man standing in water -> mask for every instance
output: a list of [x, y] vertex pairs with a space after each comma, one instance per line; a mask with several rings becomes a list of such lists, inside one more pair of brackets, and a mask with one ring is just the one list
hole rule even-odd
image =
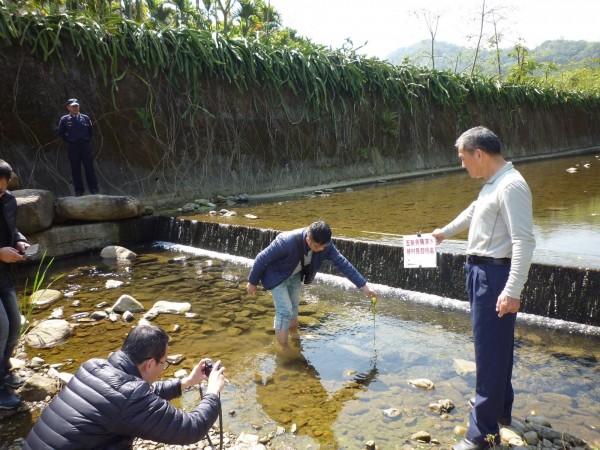
[[313, 222], [309, 227], [282, 233], [265, 249], [258, 254], [252, 268], [247, 286], [247, 290], [250, 295], [256, 295], [258, 283], [262, 281], [264, 288], [271, 291], [274, 301], [276, 311], [274, 325], [277, 340], [283, 349], [287, 349], [289, 336], [295, 339], [299, 338], [298, 323], [298, 311], [300, 296], [301, 283], [310, 284], [322, 264], [326, 260], [330, 260], [340, 272], [367, 295], [371, 297], [377, 296], [363, 277], [338, 251], [331, 241], [332, 233], [328, 224], [323, 221]]
[[[490, 130], [480, 126], [471, 129], [462, 134], [455, 143], [463, 166], [472, 178], [483, 178], [484, 183], [477, 199], [450, 223], [441, 229], [434, 230], [432, 234], [438, 243], [468, 228], [467, 265], [467, 288], [471, 311], [476, 367], [476, 391], [466, 436], [452, 449], [457, 450], [480, 450], [499, 443], [499, 425], [510, 425], [514, 395], [511, 381], [514, 349], [514, 331], [517, 312], [520, 307], [520, 295], [526, 281], [535, 245], [532, 215], [532, 196], [527, 183], [511, 162], [505, 161], [501, 154], [501, 144], [499, 138]], [[490, 443], [488, 435], [495, 436]]]
[[94, 163], [91, 144], [92, 136], [92, 124], [90, 118], [86, 115], [80, 113], [80, 106], [77, 99], [72, 98], [67, 101], [67, 108], [70, 113], [64, 116], [60, 119], [58, 131], [59, 137], [68, 144], [68, 153], [71, 169], [71, 173], [76, 196], [82, 196], [84, 192], [84, 187], [81, 172], [81, 165], [83, 164], [89, 192], [92, 194], [99, 194], [99, 189], [93, 163]]

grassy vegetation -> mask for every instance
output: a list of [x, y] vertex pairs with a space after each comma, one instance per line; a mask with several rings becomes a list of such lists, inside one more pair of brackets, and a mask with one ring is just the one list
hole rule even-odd
[[206, 29], [193, 28], [182, 24], [158, 28], [123, 17], [100, 20], [79, 12], [67, 11], [53, 15], [45, 15], [35, 11], [18, 10], [3, 0], [0, 4], [0, 43], [25, 46], [43, 60], [59, 65], [66, 71], [65, 55], [71, 51], [88, 64], [91, 71], [107, 85], [116, 86], [135, 67], [136, 75], [147, 82], [153, 77], [163, 76], [174, 86], [189, 93], [190, 103], [184, 117], [202, 109], [201, 87], [221, 79], [245, 93], [265, 89], [274, 107], [286, 106], [286, 97], [290, 94], [303, 99], [305, 106], [303, 120], [314, 120], [325, 114], [337, 115], [351, 102], [359, 105], [376, 98], [399, 113], [410, 114], [421, 101], [455, 110], [460, 114], [467, 102], [476, 102], [484, 107], [502, 108], [528, 105], [545, 108], [567, 104], [577, 108], [600, 108], [600, 96], [594, 91], [561, 90], [568, 85], [553, 86], [546, 83], [499, 84], [492, 78], [434, 71], [403, 64], [393, 65], [385, 61], [360, 55], [351, 49], [329, 50], [319, 46], [307, 45], [286, 46], [277, 41], [234, 37]]
[[[44, 252], [41, 259], [32, 284], [30, 293], [28, 295], [28, 279], [26, 280], [21, 300], [19, 306], [20, 311], [22, 316], [25, 317], [25, 322], [21, 329], [21, 337], [29, 330], [29, 318], [34, 308], [34, 304], [31, 300], [31, 296], [36, 292], [40, 291], [45, 280], [47, 272], [55, 258], [51, 258], [44, 267], [44, 263], [46, 259], [46, 252]], [[44, 292], [51, 287], [54, 282], [61, 278], [63, 274], [55, 277], [43, 290]]]

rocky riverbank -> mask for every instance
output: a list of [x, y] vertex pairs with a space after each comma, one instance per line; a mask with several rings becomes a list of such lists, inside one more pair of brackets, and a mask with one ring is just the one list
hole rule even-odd
[[[69, 374], [60, 371], [60, 365], [50, 365], [38, 357], [29, 358], [22, 340], [17, 350], [15, 358], [10, 359], [16, 373], [27, 381], [16, 391], [24, 401], [18, 409], [0, 412], [0, 450], [18, 450], [22, 448], [28, 429], [19, 430], [16, 425], [19, 415], [28, 414], [35, 419], [70, 378]], [[513, 418], [511, 426], [501, 427], [500, 433], [502, 441], [500, 448], [519, 450], [529, 449], [548, 450], [589, 450], [598, 449], [597, 443], [588, 443], [584, 440], [565, 432], [554, 429], [546, 418], [533, 414], [525, 418]], [[222, 436], [222, 448], [237, 450], [293, 449], [298, 447], [276, 440], [277, 435], [282, 435], [287, 432], [283, 427], [279, 427], [277, 432], [272, 432], [267, 435], [255, 434], [255, 429], [236, 435], [223, 430], [222, 435], [216, 424], [210, 432], [210, 441], [206, 439], [192, 445], [169, 445], [138, 439], [134, 442], [133, 450], [184, 450], [219, 448]], [[448, 448], [436, 439], [432, 439], [431, 434], [425, 430], [410, 436], [398, 436], [398, 444], [405, 450], [430, 447]], [[372, 450], [380, 448], [375, 439], [364, 442], [364, 448]], [[454, 431], [457, 441], [466, 432], [466, 428], [457, 426]], [[442, 414], [446, 414], [453, 409], [451, 402], [438, 411]], [[224, 414], [235, 414], [232, 410]]]

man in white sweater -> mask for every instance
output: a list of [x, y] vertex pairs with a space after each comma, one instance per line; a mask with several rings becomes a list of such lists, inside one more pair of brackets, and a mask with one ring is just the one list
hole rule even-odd
[[[434, 230], [433, 235], [438, 243], [469, 228], [467, 254], [467, 289], [470, 302], [476, 365], [476, 395], [472, 402], [469, 425], [465, 438], [452, 448], [456, 450], [480, 450], [500, 443], [499, 424], [510, 425], [514, 395], [511, 381], [514, 349], [514, 330], [517, 312], [520, 307], [520, 295], [527, 278], [535, 244], [533, 233], [532, 204], [531, 192], [525, 180], [510, 162], [505, 161], [501, 154], [501, 144], [499, 138], [487, 128], [475, 127], [462, 134], [455, 143], [463, 166], [472, 178], [483, 178], [484, 183], [477, 199], [451, 222], [443, 228]], [[495, 436], [490, 442], [489, 435]]]

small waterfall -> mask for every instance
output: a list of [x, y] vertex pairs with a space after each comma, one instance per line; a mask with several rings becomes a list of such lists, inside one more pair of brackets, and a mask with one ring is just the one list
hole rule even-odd
[[159, 217], [159, 221], [154, 239], [181, 244], [244, 257], [253, 258], [275, 238], [280, 231], [246, 227], [235, 225], [201, 222], [193, 220], [183, 220], [170, 217]]
[[[360, 241], [351, 239], [333, 238], [334, 243], [341, 253], [371, 282], [413, 291], [427, 293], [456, 299], [467, 300], [465, 288], [465, 255], [461, 252], [438, 253], [438, 269], [404, 269], [403, 252], [402, 246], [385, 243]], [[541, 316], [596, 326], [600, 326], [600, 270], [572, 267], [556, 266], [534, 263], [531, 267], [528, 281], [522, 296], [522, 311]], [[157, 217], [154, 239], [245, 257], [253, 258], [272, 241], [279, 232], [275, 230], [266, 230], [241, 226], [176, 219], [169, 217]], [[336, 274], [336, 269], [327, 262], [321, 272]]]

